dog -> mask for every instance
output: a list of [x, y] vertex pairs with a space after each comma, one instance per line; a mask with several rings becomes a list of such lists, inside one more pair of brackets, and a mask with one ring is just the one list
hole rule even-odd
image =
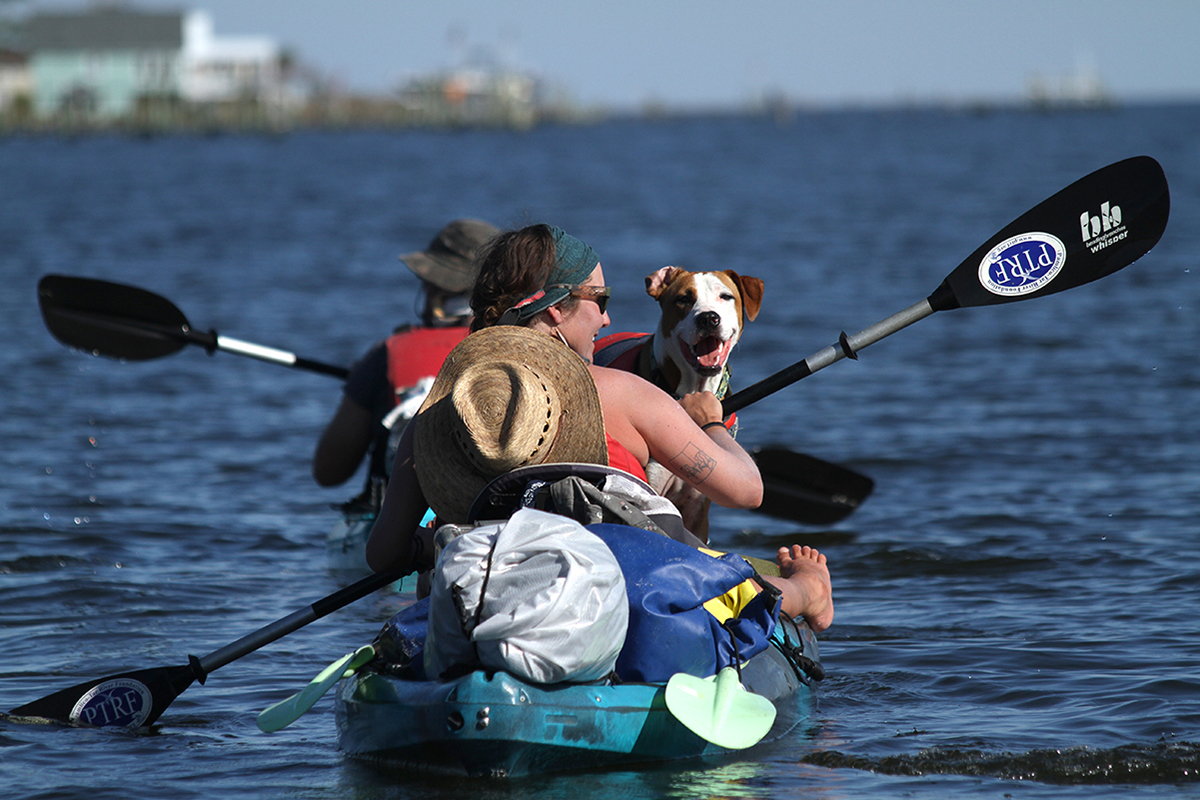
[[[710, 391], [723, 398], [729, 384], [729, 358], [748, 321], [756, 319], [762, 304], [764, 281], [730, 271], [691, 272], [678, 266], [665, 266], [645, 278], [647, 294], [658, 302], [662, 314], [653, 334], [614, 334], [597, 341], [595, 364], [634, 371], [678, 398], [691, 392]], [[646, 467], [650, 485], [679, 508], [686, 528], [707, 542], [709, 499], [653, 460]], [[737, 422], [731, 418], [725, 422], [735, 432]]]

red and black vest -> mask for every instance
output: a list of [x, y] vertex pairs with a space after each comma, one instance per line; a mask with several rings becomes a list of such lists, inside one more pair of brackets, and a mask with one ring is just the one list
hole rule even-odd
[[417, 385], [423, 378], [436, 376], [447, 356], [469, 333], [469, 328], [464, 326], [439, 328], [411, 327], [394, 334], [386, 340], [388, 359], [388, 381], [396, 398], [405, 389]]

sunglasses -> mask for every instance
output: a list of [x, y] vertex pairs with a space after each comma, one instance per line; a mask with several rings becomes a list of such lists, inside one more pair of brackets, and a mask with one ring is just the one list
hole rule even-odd
[[611, 294], [611, 287], [605, 286], [555, 284], [544, 287], [548, 289], [568, 289], [570, 296], [590, 300], [596, 303], [601, 314], [605, 314]]

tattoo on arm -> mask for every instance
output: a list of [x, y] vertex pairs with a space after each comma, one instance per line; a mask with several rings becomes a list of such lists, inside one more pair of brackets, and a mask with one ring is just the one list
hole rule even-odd
[[701, 484], [711, 475], [717, 462], [706, 453], [692, 443], [688, 443], [680, 453], [671, 459], [671, 464], [692, 484]]

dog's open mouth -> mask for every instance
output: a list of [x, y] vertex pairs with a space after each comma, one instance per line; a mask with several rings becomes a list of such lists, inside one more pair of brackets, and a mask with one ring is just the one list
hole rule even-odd
[[710, 376], [718, 374], [724, 367], [734, 344], [733, 340], [723, 340], [716, 336], [707, 336], [701, 338], [692, 345], [680, 339], [679, 343], [682, 353], [696, 371], [703, 376]]

